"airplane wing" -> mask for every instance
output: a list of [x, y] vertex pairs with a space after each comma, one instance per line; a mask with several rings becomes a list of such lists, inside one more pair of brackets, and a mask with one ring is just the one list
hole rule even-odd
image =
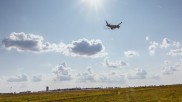
[[122, 24], [122, 22], [118, 24], [118, 25]]

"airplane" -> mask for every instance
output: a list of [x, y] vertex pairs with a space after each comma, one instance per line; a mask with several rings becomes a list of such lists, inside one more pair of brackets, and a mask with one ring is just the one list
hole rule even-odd
[[117, 25], [115, 25], [109, 24], [106, 20], [106, 25], [108, 28], [106, 29], [111, 29], [112, 30], [118, 28], [119, 30], [120, 26], [120, 25], [122, 22]]

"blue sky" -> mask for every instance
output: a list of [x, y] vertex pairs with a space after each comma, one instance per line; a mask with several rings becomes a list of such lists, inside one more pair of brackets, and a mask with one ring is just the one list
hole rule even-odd
[[[30, 90], [31, 91], [45, 90], [46, 86], [50, 86], [50, 89], [76, 87], [104, 87], [117, 86], [121, 87], [147, 85], [176, 84], [182, 83], [181, 76], [182, 78], [182, 49], [181, 45], [182, 31], [182, 15], [181, 11], [182, 7], [182, 0], [107, 0], [56, 0], [52, 1], [44, 0], [31, 0], [27, 1], [21, 0], [0, 0], [0, 38], [1, 42], [0, 53], [1, 54], [0, 61], [0, 92], [17, 92]], [[112, 24], [117, 24], [123, 22], [120, 28], [115, 30], [105, 29], [105, 20]]]

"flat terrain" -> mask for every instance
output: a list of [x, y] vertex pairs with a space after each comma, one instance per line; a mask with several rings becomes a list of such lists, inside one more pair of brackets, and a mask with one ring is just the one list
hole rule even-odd
[[1, 94], [0, 97], [0, 102], [182, 102], [182, 85], [172, 85], [168, 86], [164, 86], [150, 87], [146, 87], [126, 88], [117, 88], [109, 89], [89, 90], [75, 91], [59, 92], [50, 92], [38, 93], [18, 94]]

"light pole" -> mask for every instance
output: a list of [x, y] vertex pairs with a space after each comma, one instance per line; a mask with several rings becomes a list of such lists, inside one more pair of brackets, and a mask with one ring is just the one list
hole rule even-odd
[[12, 87], [10, 87], [10, 93], [12, 93]]

